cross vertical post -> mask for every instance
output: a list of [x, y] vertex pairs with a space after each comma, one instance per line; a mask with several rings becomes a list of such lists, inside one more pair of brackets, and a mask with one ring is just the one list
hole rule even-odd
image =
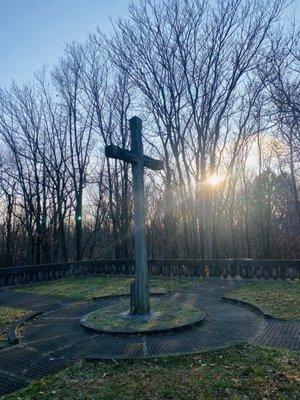
[[147, 235], [145, 217], [144, 175], [144, 163], [143, 154], [142, 131], [142, 121], [137, 117], [132, 117], [130, 121], [131, 147], [131, 151], [138, 156], [138, 161], [132, 164], [133, 187], [134, 201], [135, 242], [135, 284], [134, 288], [135, 292], [134, 301], [134, 314], [146, 314], [150, 312], [149, 293], [148, 263], [147, 260]]

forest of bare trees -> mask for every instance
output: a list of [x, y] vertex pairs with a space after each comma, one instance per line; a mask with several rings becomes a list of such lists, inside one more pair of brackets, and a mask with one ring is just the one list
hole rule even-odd
[[142, 117], [145, 148], [148, 154], [164, 160], [165, 169], [159, 173], [146, 171], [147, 222], [150, 258], [300, 258], [300, 70], [299, 28], [293, 22], [288, 0], [142, 0], [131, 4], [128, 18], [116, 21], [109, 36], [99, 30], [89, 35], [85, 43], [74, 42], [66, 47], [63, 55], [54, 67], [41, 69], [30, 83], [0, 88], [0, 267], [97, 258], [129, 258], [133, 256], [131, 171], [127, 163], [104, 158], [104, 146], [113, 143], [125, 148], [130, 146], [128, 121], [134, 114]]

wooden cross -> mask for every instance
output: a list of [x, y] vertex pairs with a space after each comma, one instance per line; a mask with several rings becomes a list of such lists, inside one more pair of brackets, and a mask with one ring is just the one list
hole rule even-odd
[[130, 313], [141, 315], [150, 313], [149, 292], [148, 263], [147, 260], [147, 233], [145, 219], [144, 177], [144, 166], [153, 170], [162, 170], [164, 167], [163, 161], [156, 160], [143, 154], [142, 131], [142, 120], [136, 116], [130, 119], [131, 150], [126, 150], [114, 145], [105, 146], [105, 155], [110, 158], [119, 159], [132, 164], [134, 203], [135, 242], [135, 280], [131, 301], [134, 306]]

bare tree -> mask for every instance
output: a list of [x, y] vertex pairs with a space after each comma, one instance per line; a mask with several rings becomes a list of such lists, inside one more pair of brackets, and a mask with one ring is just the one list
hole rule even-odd
[[54, 69], [53, 75], [55, 86], [61, 97], [61, 103], [64, 109], [67, 121], [68, 137], [68, 144], [70, 147], [70, 158], [67, 164], [74, 187], [75, 197], [74, 201], [75, 217], [76, 245], [76, 260], [81, 260], [82, 256], [82, 230], [83, 208], [83, 193], [87, 182], [89, 161], [93, 144], [93, 129], [94, 105], [87, 98], [84, 86], [85, 60], [85, 51], [83, 46], [75, 43], [66, 48], [65, 54], [60, 60], [59, 66]]

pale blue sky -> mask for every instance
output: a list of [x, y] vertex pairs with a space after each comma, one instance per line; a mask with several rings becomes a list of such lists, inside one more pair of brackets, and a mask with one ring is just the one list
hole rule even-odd
[[65, 44], [75, 39], [84, 40], [89, 32], [94, 31], [97, 26], [107, 32], [110, 28], [110, 17], [123, 16], [127, 11], [128, 0], [0, 0], [0, 86], [5, 86], [14, 78], [18, 84], [31, 79], [35, 71], [45, 64], [54, 64], [62, 53]]
[[[13, 78], [18, 83], [32, 79], [34, 73], [45, 64], [54, 64], [62, 53], [65, 44], [75, 39], [84, 40], [89, 32], [94, 31], [98, 25], [103, 31], [108, 31], [110, 27], [109, 17], [126, 16], [128, 0], [0, 0], [0, 86], [8, 85]], [[293, 7], [297, 14], [297, 20], [300, 21], [300, 0], [295, 0]]]

